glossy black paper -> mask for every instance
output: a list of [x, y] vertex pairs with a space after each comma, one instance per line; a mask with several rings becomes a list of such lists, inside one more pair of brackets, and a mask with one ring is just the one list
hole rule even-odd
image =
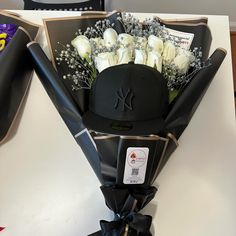
[[28, 90], [33, 72], [33, 68], [31, 62], [31, 58], [25, 45], [35, 38], [39, 30], [39, 26], [33, 24], [13, 15], [4, 12], [0, 12], [0, 24], [14, 24], [19, 27], [17, 31], [9, 43], [4, 49], [0, 56], [0, 143], [5, 141], [8, 136], [16, 118], [17, 118]]
[[78, 107], [75, 103], [72, 97], [67, 90], [61, 79], [59, 77], [53, 66], [43, 51], [38, 43], [34, 42], [28, 45], [28, 49], [34, 62], [34, 67], [44, 87], [56, 108], [70, 131], [72, 135], [76, 141], [80, 146], [96, 174], [101, 183], [103, 183], [103, 179], [101, 178], [100, 163], [97, 151], [96, 150], [89, 134], [86, 130], [81, 121], [81, 115]]
[[[201, 101], [209, 86], [214, 77], [223, 61], [226, 55], [226, 51], [222, 49], [216, 49], [207, 61], [207, 66], [203, 68], [195, 74], [194, 78], [191, 81], [179, 94], [170, 106], [168, 114], [165, 120], [166, 124], [166, 132], [171, 132], [178, 139], [184, 131], [188, 125], [193, 115]], [[169, 142], [165, 155], [161, 164], [160, 171], [164, 166], [168, 160], [173, 152], [176, 148], [176, 146], [173, 142]]]
[[[103, 180], [106, 185], [113, 185], [127, 187], [144, 186], [148, 186], [154, 182], [156, 176], [162, 159], [164, 155], [164, 149], [167, 145], [170, 139], [166, 138], [160, 138], [137, 136], [121, 136], [99, 135], [91, 133], [95, 143], [96, 143], [97, 151], [99, 155], [101, 163], [101, 172]], [[124, 179], [124, 173], [125, 167], [127, 160], [127, 151], [129, 147], [148, 148], [149, 152], [147, 166], [147, 170], [144, 182], [141, 184], [136, 184], [134, 180], [131, 184], [125, 184]]]
[[11, 41], [3, 51], [0, 56], [0, 114], [0, 142], [6, 136], [11, 126], [25, 95], [30, 83], [32, 72], [31, 58], [30, 58], [26, 48], [26, 44], [31, 41], [28, 34], [19, 27]]
[[206, 66], [199, 70], [194, 76], [190, 83], [184, 88], [180, 92], [176, 98], [170, 106], [168, 114], [165, 120], [166, 124], [166, 129], [172, 132], [175, 136], [178, 139], [188, 124], [191, 118], [210, 84], [215, 75], [224, 59], [226, 55], [225, 51], [221, 49], [216, 49], [206, 62]]

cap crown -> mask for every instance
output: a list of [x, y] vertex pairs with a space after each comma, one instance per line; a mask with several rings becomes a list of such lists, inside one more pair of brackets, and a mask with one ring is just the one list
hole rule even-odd
[[121, 121], [143, 121], [161, 118], [167, 110], [168, 100], [168, 93], [166, 81], [163, 77], [157, 70], [145, 65], [135, 64], [129, 63], [111, 67], [108, 68], [99, 74], [92, 87], [90, 95], [90, 111], [98, 115], [112, 120]]

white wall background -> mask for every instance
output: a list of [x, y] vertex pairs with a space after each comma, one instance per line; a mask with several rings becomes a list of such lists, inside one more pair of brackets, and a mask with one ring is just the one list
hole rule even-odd
[[[109, 11], [115, 9], [121, 9], [126, 11], [141, 12], [148, 12], [171, 13], [187, 13], [198, 14], [229, 15], [230, 19], [230, 23], [232, 27], [236, 28], [236, 0], [222, 0], [224, 1], [216, 0], [192, 0], [188, 1], [184, 0], [106, 0], [106, 10]], [[0, 0], [0, 8], [11, 9], [23, 9], [23, 0]], [[77, 0], [36, 0], [42, 2], [74, 2]]]

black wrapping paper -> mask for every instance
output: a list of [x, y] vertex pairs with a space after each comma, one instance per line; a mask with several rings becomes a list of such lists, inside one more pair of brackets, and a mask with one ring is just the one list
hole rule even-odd
[[35, 42], [30, 42], [27, 46], [32, 58], [34, 62], [34, 67], [44, 87], [56, 108], [70, 131], [77, 143], [79, 144], [101, 183], [103, 183], [103, 179], [101, 178], [100, 163], [99, 159], [98, 154], [94, 145], [91, 137], [87, 130], [83, 125], [81, 121], [81, 115], [78, 108], [73, 99], [65, 87], [62, 81], [59, 77], [53, 66], [41, 48], [39, 44]]
[[191, 81], [178, 95], [169, 108], [168, 114], [165, 120], [166, 124], [166, 130], [170, 130], [174, 134], [176, 138], [179, 138], [182, 133], [190, 121], [191, 118], [199, 104], [206, 91], [219, 68], [224, 59], [226, 55], [226, 51], [220, 48], [216, 49], [206, 62], [206, 66], [199, 70], [195, 75]]
[[6, 137], [8, 132], [13, 123], [14, 119], [15, 119], [23, 101], [29, 86], [32, 74], [32, 68], [29, 56], [26, 49], [26, 44], [31, 40], [29, 35], [23, 27], [19, 27], [13, 38], [7, 46], [3, 51], [0, 56], [0, 66], [1, 70], [0, 77], [0, 143]]
[[25, 45], [31, 40], [27, 32], [21, 27], [19, 27], [15, 35], [1, 55], [0, 58], [1, 71], [0, 76], [1, 76], [0, 81], [0, 107], [4, 107], [4, 100], [9, 92], [9, 89], [11, 85], [12, 81], [14, 77], [15, 71], [18, 67], [18, 65], [22, 59], [22, 55], [24, 54], [25, 50]]
[[[214, 77], [223, 61], [227, 53], [224, 49], [218, 47], [212, 54], [207, 61], [206, 66], [196, 73], [194, 77], [191, 81], [178, 95], [171, 105], [167, 116], [165, 120], [166, 124], [166, 132], [170, 132], [178, 139], [184, 131], [190, 122], [193, 115], [201, 101], [209, 86]], [[173, 152], [177, 148], [173, 141], [169, 143], [163, 159], [160, 168], [159, 172], [163, 168], [165, 164]]]
[[0, 55], [0, 123], [0, 143], [6, 141], [9, 136], [15, 122], [21, 109], [28, 90], [33, 72], [32, 64], [31, 63], [31, 59], [26, 48], [26, 44], [36, 37], [39, 29], [39, 26], [31, 23], [11, 14], [9, 14], [3, 11], [0, 11], [0, 24], [14, 24], [19, 28], [9, 43]]
[[[137, 136], [127, 136], [101, 135], [92, 133], [92, 136], [96, 145], [98, 154], [99, 154], [101, 165], [101, 172], [103, 180], [106, 185], [113, 185], [125, 187], [130, 188], [137, 186], [149, 186], [154, 181], [161, 162], [164, 156], [166, 148], [169, 142], [169, 137], [149, 136], [151, 137]], [[148, 158], [147, 163], [147, 170], [145, 178], [142, 184], [136, 183], [137, 179], [134, 178], [130, 180], [131, 184], [125, 184], [124, 174], [125, 168], [127, 161], [127, 151], [129, 147], [135, 148], [148, 148], [149, 150]]]

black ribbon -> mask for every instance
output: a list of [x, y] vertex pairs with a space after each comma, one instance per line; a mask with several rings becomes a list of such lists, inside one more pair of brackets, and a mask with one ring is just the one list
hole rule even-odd
[[143, 215], [138, 212], [152, 200], [157, 190], [155, 187], [132, 188], [128, 189], [118, 188], [115, 186], [102, 186], [101, 189], [102, 192], [106, 201], [106, 205], [115, 213], [115, 220], [110, 222], [103, 220], [100, 221], [101, 231], [92, 234], [89, 236], [152, 236], [150, 229], [152, 221], [152, 217], [148, 215]]
[[151, 236], [150, 229], [152, 221], [152, 217], [147, 215], [143, 215], [138, 213], [133, 212], [124, 217], [122, 217], [118, 220], [109, 222], [104, 220], [100, 221], [101, 231], [101, 235], [104, 236], [125, 236], [123, 235], [132, 236]]

